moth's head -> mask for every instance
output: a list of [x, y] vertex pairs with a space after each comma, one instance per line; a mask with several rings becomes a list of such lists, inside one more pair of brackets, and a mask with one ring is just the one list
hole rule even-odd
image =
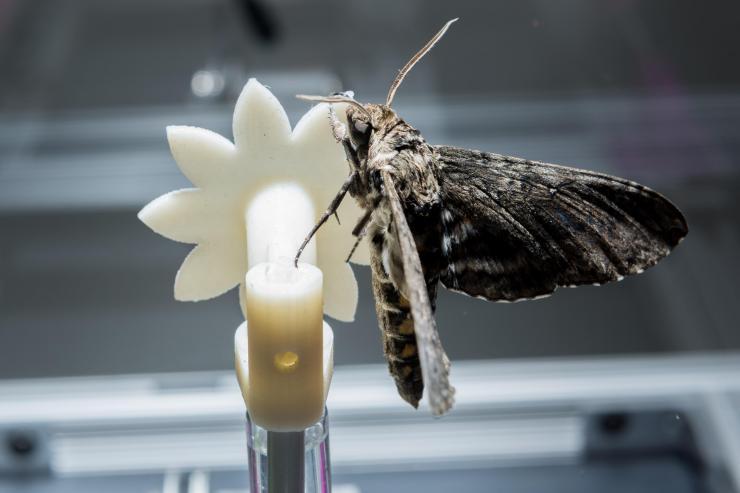
[[354, 148], [357, 149], [369, 146], [370, 137], [374, 129], [372, 114], [368, 108], [359, 109], [355, 106], [349, 105], [346, 110], [347, 126], [351, 142]]
[[351, 142], [354, 148], [360, 151], [366, 150], [374, 133], [382, 132], [386, 128], [392, 128], [397, 121], [400, 120], [395, 111], [388, 106], [369, 103], [361, 106], [349, 105], [346, 111], [347, 125]]
[[393, 99], [398, 88], [411, 68], [435, 45], [453, 23], [459, 19], [449, 20], [438, 33], [419, 51], [413, 56], [399, 72], [390, 87], [385, 104], [363, 104], [355, 100], [352, 93], [337, 93], [327, 97], [298, 95], [299, 98], [311, 101], [334, 103], [348, 103], [346, 114], [350, 139], [355, 149], [361, 152], [366, 151], [372, 137], [373, 133], [386, 128], [390, 128], [400, 119], [391, 107]]

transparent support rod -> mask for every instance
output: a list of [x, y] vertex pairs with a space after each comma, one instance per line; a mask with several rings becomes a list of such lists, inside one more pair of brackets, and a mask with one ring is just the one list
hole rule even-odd
[[[247, 439], [249, 463], [250, 491], [257, 493], [331, 493], [331, 478], [329, 448], [328, 420], [326, 409], [321, 420], [302, 432], [271, 432], [253, 423], [247, 412]], [[302, 448], [303, 456], [297, 456]], [[303, 467], [298, 466], [302, 462]]]

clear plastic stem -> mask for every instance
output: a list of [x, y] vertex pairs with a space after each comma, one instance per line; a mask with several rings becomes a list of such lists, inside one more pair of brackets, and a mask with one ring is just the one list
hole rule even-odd
[[[263, 493], [278, 493], [302, 491], [306, 493], [331, 493], [331, 476], [329, 450], [328, 421], [326, 409], [320, 421], [303, 431], [303, 437], [295, 436], [296, 432], [271, 432], [253, 423], [247, 412], [247, 437], [250, 483], [250, 492]], [[299, 461], [295, 458], [295, 450], [291, 451], [291, 447], [299, 446], [302, 438], [304, 454], [303, 461], [303, 489], [296, 490], [295, 486], [299, 479], [300, 471], [291, 471]]]

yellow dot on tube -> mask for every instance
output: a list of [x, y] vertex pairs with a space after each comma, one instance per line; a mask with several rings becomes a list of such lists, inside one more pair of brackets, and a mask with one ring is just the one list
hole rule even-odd
[[287, 373], [294, 371], [298, 365], [299, 358], [297, 354], [288, 350], [287, 352], [277, 353], [274, 357], [274, 364], [277, 369], [282, 372]]

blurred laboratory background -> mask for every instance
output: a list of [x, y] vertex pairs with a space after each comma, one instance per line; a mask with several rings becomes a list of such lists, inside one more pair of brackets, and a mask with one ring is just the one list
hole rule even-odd
[[653, 269], [613, 285], [560, 290], [548, 299], [514, 304], [493, 304], [442, 291], [438, 304], [438, 321], [458, 389], [458, 410], [439, 422], [406, 408], [398, 399], [384, 365], [367, 267], [353, 267], [360, 286], [360, 302], [355, 323], [333, 322], [337, 371], [329, 403], [336, 492], [402, 491], [740, 492], [740, 308], [736, 285], [740, 272], [740, 5], [736, 1], [648, 0], [391, 1], [277, 0], [0, 0], [0, 492], [234, 492], [247, 490], [243, 408], [233, 376], [233, 332], [242, 320], [235, 291], [205, 303], [179, 303], [173, 300], [173, 277], [190, 247], [158, 237], [135, 217], [143, 205], [166, 191], [189, 186], [170, 155], [164, 129], [169, 124], [198, 125], [231, 137], [231, 113], [238, 94], [248, 77], [256, 77], [277, 95], [294, 123], [309, 107], [293, 95], [352, 90], [361, 102], [382, 102], [396, 71], [449, 18], [461, 19], [407, 78], [395, 99], [394, 108], [432, 143], [454, 145], [597, 170], [639, 181], [665, 194], [685, 213], [691, 233], [675, 252]]

